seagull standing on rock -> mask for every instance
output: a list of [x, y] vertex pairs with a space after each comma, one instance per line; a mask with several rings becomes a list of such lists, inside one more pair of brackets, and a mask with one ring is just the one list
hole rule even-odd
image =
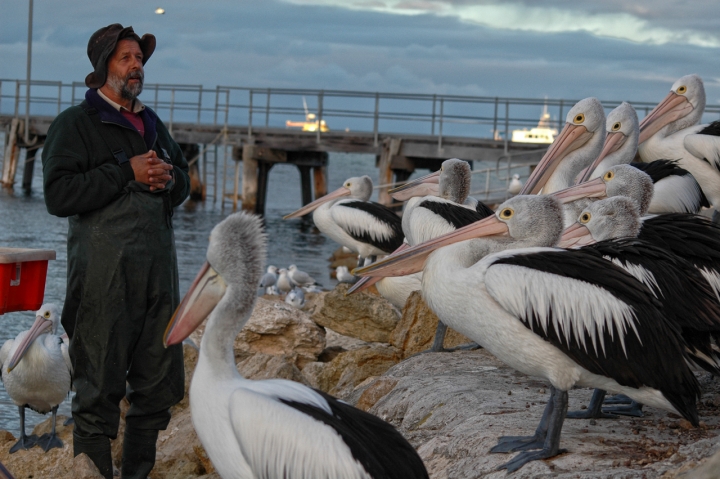
[[296, 285], [301, 286], [310, 286], [315, 284], [315, 279], [311, 277], [305, 272], [298, 269], [296, 265], [293, 264], [288, 267], [288, 273], [290, 278]]
[[288, 270], [283, 268], [278, 271], [279, 274], [276, 285], [277, 289], [281, 294], [285, 294], [290, 292], [296, 285], [292, 279], [290, 278]]
[[336, 278], [339, 283], [346, 283], [353, 284], [357, 282], [359, 278], [350, 273], [347, 266], [336, 266]]
[[267, 267], [267, 271], [261, 279], [259, 286], [261, 288], [265, 288], [265, 294], [273, 294], [271, 291], [271, 287], [275, 285], [277, 281], [278, 277], [278, 271], [277, 266], [271, 265]]

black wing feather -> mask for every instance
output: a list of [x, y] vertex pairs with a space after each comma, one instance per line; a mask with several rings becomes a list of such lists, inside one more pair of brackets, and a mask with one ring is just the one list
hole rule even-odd
[[[457, 229], [481, 220], [488, 216], [478, 212], [453, 203], [428, 200], [423, 200], [418, 206], [429, 210], [439, 216], [440, 216]], [[491, 209], [489, 214], [494, 214]]]
[[720, 227], [706, 218], [698, 215], [678, 213], [660, 215], [644, 220], [638, 239], [647, 241], [657, 246], [682, 257], [699, 268], [706, 267], [720, 272]]
[[368, 213], [390, 227], [393, 233], [390, 238], [385, 239], [375, 238], [368, 233], [360, 233], [353, 231], [347, 231], [348, 234], [356, 240], [365, 243], [370, 244], [387, 253], [391, 253], [402, 245], [404, 238], [402, 230], [401, 218], [395, 212], [384, 206], [378, 203], [367, 201], [348, 201], [342, 203], [342, 207], [354, 208]]
[[482, 202], [481, 201], [477, 201], [476, 207], [475, 209], [477, 213], [483, 216], [483, 218], [491, 216], [495, 213], [494, 212], [489, 206]]
[[700, 134], [714, 136], [720, 136], [720, 121], [714, 121], [702, 130], [697, 133]]
[[[661, 312], [662, 306], [649, 289], [622, 269], [593, 253], [582, 250], [565, 250], [565, 251], [519, 254], [497, 260], [492, 264], [507, 264], [520, 266], [585, 282], [605, 290], [632, 308], [635, 314], [638, 336], [631, 329], [624, 335], [625, 351], [619, 341], [613, 339], [608, 330], [603, 330], [605, 353], [588, 352], [576, 338], [573, 330], [569, 345], [562, 331], [557, 330], [551, 314], [548, 330], [543, 330], [537, 311], [529, 311], [519, 319], [531, 330], [548, 341], [590, 372], [612, 378], [622, 385], [638, 388], [644, 385], [660, 390], [670, 403], [691, 423], [698, 425], [696, 401], [700, 394], [698, 382], [686, 363], [685, 343], [677, 326], [665, 318]], [[591, 338], [584, 329], [585, 344], [592, 344]]]
[[409, 443], [393, 426], [373, 415], [348, 405], [321, 391], [314, 390], [327, 401], [332, 411], [332, 415], [314, 405], [283, 399], [278, 399], [283, 403], [333, 428], [343, 439], [350, 449], [353, 456], [365, 469], [373, 479], [402, 479], [429, 478], [428, 473], [421, 459], [415, 450]]

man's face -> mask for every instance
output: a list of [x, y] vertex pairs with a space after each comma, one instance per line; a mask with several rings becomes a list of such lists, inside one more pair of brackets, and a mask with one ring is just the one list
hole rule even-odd
[[134, 40], [130, 39], [123, 39], [118, 42], [115, 50], [108, 63], [107, 83], [113, 90], [118, 95], [127, 100], [134, 100], [142, 91], [144, 78], [143, 63], [142, 65], [143, 54], [138, 43]]

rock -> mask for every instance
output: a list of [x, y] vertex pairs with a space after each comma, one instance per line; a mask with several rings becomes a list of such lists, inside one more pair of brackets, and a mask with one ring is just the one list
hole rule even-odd
[[278, 378], [291, 380], [305, 384], [308, 384], [301, 372], [296, 365], [292, 357], [282, 356], [277, 356], [260, 353], [256, 353], [237, 364], [238, 371], [246, 378], [256, 380]]
[[353, 389], [369, 377], [378, 376], [400, 361], [401, 357], [400, 351], [393, 347], [372, 345], [339, 353], [332, 361], [325, 363], [316, 362], [308, 364], [302, 372], [309, 384], [340, 398], [344, 398], [353, 391]]
[[85, 453], [81, 453], [73, 459], [72, 463], [73, 473], [73, 479], [104, 479], [104, 477], [92, 461]]
[[398, 381], [393, 378], [388, 378], [382, 377], [374, 381], [366, 388], [362, 392], [355, 404], [359, 409], [366, 411], [376, 404], [378, 400], [379, 400], [386, 395], [396, 386]]
[[[390, 337], [390, 344], [403, 351], [405, 358], [422, 351], [429, 349], [433, 341], [439, 320], [433, 311], [426, 305], [419, 291], [414, 291], [409, 297], [403, 310], [401, 318]], [[472, 342], [470, 339], [453, 330], [448, 328], [444, 344], [448, 348]]]
[[[234, 346], [236, 362], [242, 361], [256, 353], [285, 357], [292, 357], [297, 367], [302, 369], [306, 363], [315, 361], [325, 347], [324, 330], [316, 325], [310, 318], [308, 314], [283, 302], [258, 298], [255, 308], [251, 316], [235, 340]], [[191, 336], [196, 344], [200, 344], [205, 325], [203, 323]]]
[[720, 450], [704, 462], [704, 463], [693, 469], [684, 475], [681, 475], [682, 479], [717, 479], [720, 475]]
[[345, 284], [339, 284], [336, 288], [324, 296], [324, 300], [322, 305], [312, 318], [317, 324], [330, 328], [341, 334], [370, 342], [389, 342], [391, 333], [395, 328], [399, 319], [397, 311], [388, 301], [381, 297], [364, 291], [349, 296], [345, 294], [351, 285]]

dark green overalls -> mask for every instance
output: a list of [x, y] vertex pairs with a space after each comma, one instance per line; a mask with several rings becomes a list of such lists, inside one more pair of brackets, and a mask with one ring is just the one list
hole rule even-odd
[[[146, 132], [144, 139], [116, 110], [90, 89], [81, 108], [72, 107], [61, 114], [51, 125], [43, 153], [43, 165], [46, 203], [50, 213], [69, 217], [68, 248], [68, 289], [61, 322], [71, 339], [70, 350], [76, 394], [73, 403], [75, 453], [107, 453], [110, 438], [116, 438], [120, 414], [119, 403], [126, 395], [131, 405], [126, 416], [124, 456], [144, 456], [131, 465], [123, 457], [123, 477], [145, 477], [154, 463], [156, 432], [166, 428], [170, 418], [169, 408], [181, 400], [184, 393], [182, 346], [164, 348], [162, 335], [179, 301], [178, 273], [171, 218], [172, 207], [184, 201], [189, 189], [186, 161], [160, 121], [147, 107], [143, 114]], [[174, 179], [169, 191], [150, 193], [149, 187], [134, 181], [129, 165], [118, 166], [117, 150], [121, 149], [127, 158], [147, 152], [150, 146], [159, 156], [174, 165]]]

